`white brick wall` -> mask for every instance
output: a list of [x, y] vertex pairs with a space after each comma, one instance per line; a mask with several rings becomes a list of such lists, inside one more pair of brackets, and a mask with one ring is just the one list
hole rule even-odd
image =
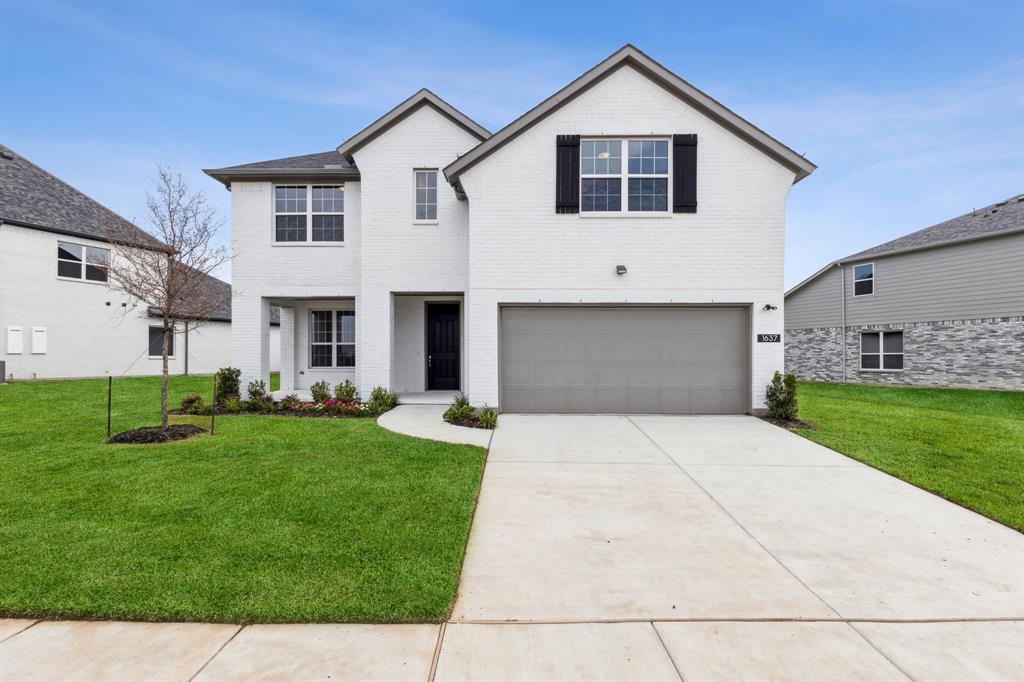
[[[504, 302], [750, 303], [755, 307], [752, 334], [782, 332], [784, 205], [794, 174], [630, 68], [620, 69], [467, 171], [461, 178], [470, 203], [467, 388], [474, 402], [498, 404], [497, 304]], [[555, 137], [573, 133], [585, 135], [665, 135], [695, 132], [698, 136], [698, 212], [661, 218], [601, 217], [556, 214], [554, 210]], [[752, 344], [752, 400], [754, 407], [762, 407], [764, 386], [783, 361], [782, 344]], [[630, 272], [621, 278], [614, 273], [616, 264], [625, 264]], [[770, 313], [759, 310], [768, 302], [780, 308]], [[509, 177], [515, 178], [515, 192], [509, 192]]]
[[[57, 378], [160, 374], [161, 360], [148, 358], [148, 327], [160, 323], [146, 317], [146, 306], [132, 305], [127, 297], [114, 292], [104, 283], [62, 280], [57, 277], [57, 241], [63, 241], [110, 249], [107, 243], [6, 224], [0, 226], [0, 359], [7, 361], [6, 373], [16, 379]], [[230, 324], [215, 321], [192, 331], [189, 336], [189, 372], [209, 373], [229, 362]], [[7, 347], [7, 326], [22, 326], [24, 353], [9, 354]], [[31, 327], [45, 327], [47, 334], [47, 349], [45, 354], [31, 354]], [[185, 343], [181, 333], [175, 339], [175, 357], [170, 362], [170, 371], [175, 374], [184, 373]]]

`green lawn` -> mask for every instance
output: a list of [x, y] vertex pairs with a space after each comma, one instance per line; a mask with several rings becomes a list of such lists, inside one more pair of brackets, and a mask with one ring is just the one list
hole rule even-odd
[[800, 418], [817, 426], [812, 430], [797, 430], [798, 434], [891, 474], [1024, 532], [1024, 393], [946, 389], [933, 389], [811, 383], [801, 383], [798, 392]]
[[[16, 616], [241, 622], [438, 621], [447, 617], [453, 600], [482, 472], [484, 449], [415, 439], [385, 431], [368, 419], [329, 420], [263, 416], [218, 417], [216, 435], [166, 445], [122, 446], [104, 445], [106, 381], [85, 380], [0, 384], [0, 616]], [[114, 431], [158, 422], [159, 379], [122, 378], [114, 381]], [[173, 377], [172, 405], [188, 392], [210, 392], [211, 377]]]

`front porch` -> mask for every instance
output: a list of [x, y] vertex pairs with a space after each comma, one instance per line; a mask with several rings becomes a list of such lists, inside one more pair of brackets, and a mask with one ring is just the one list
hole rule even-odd
[[[275, 400], [294, 393], [304, 400], [311, 399], [310, 386], [325, 380], [333, 388], [347, 380], [355, 384], [361, 396], [365, 399], [376, 386], [383, 386], [399, 394], [402, 404], [447, 405], [463, 387], [464, 368], [463, 293], [391, 292], [383, 296], [374, 295], [328, 298], [263, 298], [261, 305], [278, 307], [281, 311], [280, 388], [272, 394]], [[240, 328], [235, 333], [236, 358], [260, 357], [263, 353], [253, 353], [253, 339]], [[243, 362], [243, 391], [248, 381], [266, 372], [267, 364], [249, 368]]]

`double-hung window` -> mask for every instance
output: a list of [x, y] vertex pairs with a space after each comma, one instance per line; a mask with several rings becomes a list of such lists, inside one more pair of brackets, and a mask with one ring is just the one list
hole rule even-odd
[[437, 200], [438, 196], [437, 183], [438, 170], [434, 169], [414, 170], [415, 180], [415, 221], [437, 221]]
[[[581, 178], [580, 197], [580, 210], [584, 213], [667, 213], [669, 208], [669, 140], [663, 139], [583, 139], [580, 148], [580, 174]], [[624, 191], [627, 198], [623, 202]]]
[[310, 310], [310, 368], [340, 368], [355, 367], [355, 312], [350, 310]]
[[274, 204], [274, 241], [278, 243], [311, 242], [344, 242], [344, 187], [340, 185], [280, 185], [275, 187]]
[[884, 370], [897, 371], [903, 369], [903, 331], [895, 331], [875, 332], [861, 332], [860, 368], [867, 370]]
[[873, 263], [854, 265], [853, 274], [854, 297], [860, 296], [872, 295], [874, 287], [874, 267]]
[[59, 277], [97, 282], [107, 282], [110, 259], [110, 251], [107, 249], [66, 242], [58, 240], [57, 269]]

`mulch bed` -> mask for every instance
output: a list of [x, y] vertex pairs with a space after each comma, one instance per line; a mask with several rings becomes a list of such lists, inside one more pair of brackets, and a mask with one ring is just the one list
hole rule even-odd
[[478, 418], [475, 415], [465, 420], [444, 420], [448, 423], [458, 426], [472, 428], [487, 429], [487, 427], [481, 424]]
[[801, 429], [814, 429], [815, 425], [799, 420], [792, 420], [774, 419], [765, 417], [761, 417], [762, 420], [788, 430]]
[[106, 442], [114, 444], [145, 444], [162, 443], [187, 439], [207, 432], [207, 430], [192, 424], [175, 424], [163, 429], [159, 427], [146, 427], [124, 431], [113, 436]]

